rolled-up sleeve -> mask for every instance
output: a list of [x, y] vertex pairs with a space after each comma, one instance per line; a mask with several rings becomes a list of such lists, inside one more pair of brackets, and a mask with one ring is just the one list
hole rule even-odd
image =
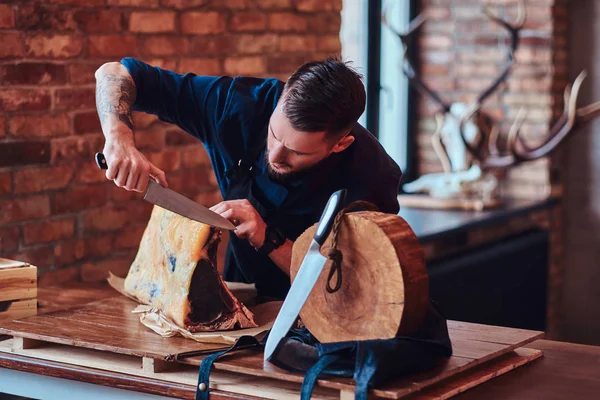
[[225, 76], [202, 76], [191, 73], [180, 74], [154, 66], [149, 65], [133, 58], [125, 58], [120, 61], [126, 68], [134, 80], [137, 92], [133, 110], [156, 115], [163, 121], [177, 125], [185, 131], [197, 137], [205, 144], [210, 144], [227, 109], [229, 92], [232, 84], [232, 78]]

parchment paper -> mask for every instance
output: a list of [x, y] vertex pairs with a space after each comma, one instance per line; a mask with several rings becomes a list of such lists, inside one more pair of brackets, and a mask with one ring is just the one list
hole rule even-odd
[[[233, 344], [238, 337], [245, 335], [250, 335], [258, 338], [271, 328], [275, 320], [283, 302], [281, 301], [272, 301], [257, 305], [247, 305], [255, 293], [253, 285], [227, 282], [226, 283], [232, 292], [241, 302], [245, 304], [255, 317], [255, 322], [260, 326], [253, 328], [225, 331], [203, 332], [197, 332], [193, 333], [178, 326], [168, 318], [157, 308], [144, 304], [140, 304], [131, 311], [134, 313], [139, 314], [140, 322], [147, 327], [163, 337], [168, 337], [179, 335], [203, 343]], [[123, 295], [139, 303], [137, 299], [127, 293], [124, 289], [124, 278], [119, 277], [109, 272], [108, 284]]]

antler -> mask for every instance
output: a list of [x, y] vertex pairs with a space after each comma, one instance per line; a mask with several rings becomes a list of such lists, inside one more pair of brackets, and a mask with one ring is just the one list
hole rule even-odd
[[466, 147], [479, 162], [482, 169], [499, 168], [509, 167], [525, 161], [531, 161], [546, 156], [558, 146], [567, 136], [571, 131], [581, 123], [587, 122], [600, 116], [600, 101], [578, 109], [576, 105], [579, 91], [587, 73], [583, 70], [575, 80], [572, 86], [568, 84], [564, 92], [564, 108], [563, 113], [551, 130], [549, 137], [543, 144], [535, 148], [528, 146], [519, 135], [520, 130], [526, 114], [523, 109], [520, 110], [509, 132], [507, 143], [509, 154], [502, 155], [490, 153], [484, 154], [475, 150], [464, 137], [464, 125], [478, 110], [478, 106], [475, 102], [461, 119], [460, 124], [461, 136]]
[[403, 34], [389, 24], [386, 11], [382, 11], [382, 24], [392, 31], [396, 35], [400, 38], [403, 46], [403, 71], [409, 80], [419, 92], [432, 98], [441, 108], [445, 112], [450, 112], [450, 105], [443, 100], [440, 95], [429, 87], [419, 76], [415, 70], [412, 63], [407, 55], [413, 36], [418, 29], [422, 26], [426, 19], [423, 14], [419, 14], [414, 20], [410, 22], [409, 27], [407, 32]]
[[481, 104], [504, 82], [505, 82], [514, 63], [514, 56], [519, 44], [519, 34], [526, 21], [527, 14], [524, 0], [520, 0], [518, 4], [518, 15], [514, 23], [511, 23], [506, 20], [492, 14], [492, 13], [486, 5], [483, 9], [483, 13], [491, 20], [504, 27], [510, 34], [511, 43], [510, 50], [507, 56], [507, 63], [502, 72], [485, 91], [480, 94], [476, 100], [477, 103]]

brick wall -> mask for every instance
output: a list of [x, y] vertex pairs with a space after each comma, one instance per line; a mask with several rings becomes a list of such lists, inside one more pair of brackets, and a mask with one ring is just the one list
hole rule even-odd
[[[527, 21], [521, 33], [521, 42], [515, 56], [516, 60], [509, 79], [484, 104], [483, 109], [498, 121], [503, 132], [507, 133], [521, 107], [529, 111], [520, 134], [532, 146], [541, 144], [555, 121], [562, 112], [564, 88], [569, 82], [568, 66], [568, 8], [565, 0], [527, 0]], [[509, 45], [507, 31], [487, 19], [482, 12], [482, 0], [458, 0], [450, 2], [439, 0], [419, 0], [419, 6], [428, 18], [422, 27], [418, 38], [420, 75], [449, 102], [470, 102], [498, 76], [504, 65]], [[551, 194], [561, 197], [565, 180], [564, 167], [564, 144], [551, 156], [509, 170], [501, 187], [501, 194], [528, 199], [544, 198]], [[559, 338], [562, 319], [562, 296], [564, 277], [564, 209], [560, 204], [548, 214], [548, 223], [551, 230], [551, 262], [549, 278], [548, 338]], [[419, 95], [417, 110], [417, 174], [443, 171], [441, 165], [431, 145], [430, 138], [436, 127], [434, 115], [436, 103]], [[514, 20], [517, 15], [517, 0], [495, 0], [487, 2], [497, 14]], [[487, 235], [502, 237], [501, 231]]]
[[[151, 210], [151, 205], [141, 200], [141, 195], [123, 190], [106, 180], [93, 161], [94, 153], [102, 150], [104, 141], [95, 109], [95, 89], [94, 72], [102, 63], [130, 56], [182, 73], [272, 76], [284, 79], [303, 62], [327, 56], [340, 51], [339, 35], [341, 0], [50, 0], [46, 1], [3, 1], [0, 5], [0, 256], [28, 261], [40, 267], [41, 284], [70, 279], [101, 280], [109, 269], [123, 275], [132, 260]], [[137, 147], [165, 172], [171, 187], [207, 206], [221, 200], [208, 159], [201, 145], [176, 127], [162, 123], [147, 114], [134, 113]]]

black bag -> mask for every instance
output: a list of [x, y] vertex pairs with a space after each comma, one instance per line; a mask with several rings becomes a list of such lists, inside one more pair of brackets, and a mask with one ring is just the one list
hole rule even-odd
[[[351, 377], [356, 381], [355, 400], [366, 400], [369, 389], [403, 376], [432, 369], [442, 360], [452, 356], [452, 346], [448, 333], [446, 319], [434, 302], [430, 301], [427, 313], [418, 331], [409, 336], [398, 336], [392, 339], [356, 341], [323, 344], [318, 342], [307, 329], [292, 329], [281, 341], [269, 360], [273, 364], [288, 371], [306, 373], [301, 389], [301, 400], [310, 399], [314, 385], [321, 374], [332, 376]], [[241, 336], [229, 349], [207, 356], [200, 365], [196, 393], [196, 400], [209, 400], [209, 376], [214, 360], [234, 350], [248, 347], [263, 350], [268, 334], [259, 341], [251, 336]]]

